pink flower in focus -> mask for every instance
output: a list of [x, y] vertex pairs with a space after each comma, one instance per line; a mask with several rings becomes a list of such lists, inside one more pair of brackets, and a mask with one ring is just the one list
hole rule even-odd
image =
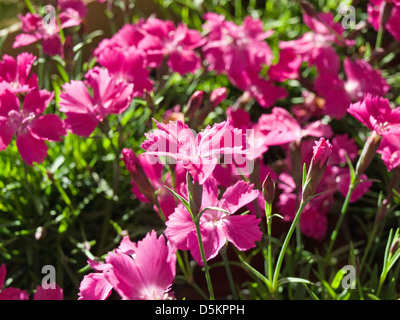
[[169, 243], [166, 244], [164, 236], [157, 237], [157, 233], [153, 230], [147, 234], [144, 238], [136, 243], [131, 242], [128, 236], [124, 237], [118, 248], [108, 254], [105, 259], [106, 263], [90, 262], [88, 263], [100, 272], [90, 274], [85, 276], [80, 285], [79, 300], [103, 300], [108, 298], [113, 289], [120, 295], [123, 300], [159, 300], [172, 299], [173, 295], [170, 291], [176, 272], [176, 250], [174, 246]]
[[370, 94], [366, 94], [363, 100], [356, 103], [351, 104], [348, 109], [348, 112], [373, 132], [374, 130], [378, 135], [383, 136], [390, 134], [395, 134], [400, 133], [400, 107], [392, 109], [389, 103], [389, 100], [378, 96], [373, 96]]
[[[98, 125], [108, 114], [119, 114], [126, 110], [129, 106], [133, 95], [133, 85], [112, 76], [107, 69], [95, 67], [86, 74], [86, 82], [73, 80], [69, 83], [64, 84], [63, 91], [60, 95], [60, 111], [65, 113], [67, 117], [64, 121], [68, 130], [73, 133], [80, 136], [89, 137]], [[89, 91], [93, 92], [92, 96]]]
[[25, 290], [17, 289], [19, 288], [7, 287], [8, 288], [3, 287], [5, 283], [7, 271], [6, 273], [6, 265], [1, 263], [0, 268], [0, 300], [29, 300], [29, 296], [27, 292]]
[[247, 151], [242, 148], [246, 137], [240, 130], [233, 128], [228, 122], [216, 123], [212, 127], [208, 126], [202, 131], [196, 135], [189, 127], [180, 120], [166, 124], [162, 124], [155, 120], [157, 129], [149, 133], [145, 134], [146, 139], [140, 147], [146, 150], [146, 154], [155, 156], [153, 163], [159, 161], [159, 157], [169, 157], [169, 163], [180, 163], [191, 175], [196, 182], [202, 185], [210, 175], [218, 162], [220, 156], [230, 156], [235, 155], [242, 156]]
[[[214, 178], [208, 178], [203, 186], [201, 210], [210, 207], [217, 207], [228, 211], [229, 213], [213, 210], [206, 210], [202, 215], [200, 219], [200, 225], [203, 244], [207, 261], [215, 257], [226, 243], [228, 241], [235, 245], [238, 250], [243, 251], [255, 247], [255, 242], [260, 241], [262, 236], [259, 225], [260, 220], [256, 216], [251, 214], [245, 215], [234, 215], [238, 210], [257, 198], [259, 194], [259, 190], [254, 190], [252, 185], [242, 180], [232, 186], [227, 188], [223, 195], [219, 198], [218, 184]], [[189, 213], [183, 205], [179, 204], [175, 211], [166, 223], [165, 236], [176, 245], [177, 249], [184, 250], [190, 250], [192, 255], [200, 266], [202, 263], [195, 226]]]
[[16, 59], [8, 55], [4, 55], [0, 63], [0, 82], [4, 81], [10, 84], [10, 90], [15, 93], [26, 92], [33, 90], [38, 88], [38, 79], [35, 73], [30, 75], [33, 64], [36, 59], [32, 54], [25, 52], [18, 55]]
[[45, 141], [61, 141], [63, 136], [67, 134], [61, 119], [57, 115], [51, 114], [41, 115], [45, 110], [52, 99], [54, 94], [44, 90], [37, 90], [29, 92], [24, 98], [22, 109], [20, 109], [20, 102], [16, 95], [9, 90], [7, 87], [0, 88], [0, 151], [5, 150], [11, 141], [15, 133], [16, 135], [16, 143], [22, 159], [30, 166], [34, 162], [41, 163], [47, 155], [48, 148]]

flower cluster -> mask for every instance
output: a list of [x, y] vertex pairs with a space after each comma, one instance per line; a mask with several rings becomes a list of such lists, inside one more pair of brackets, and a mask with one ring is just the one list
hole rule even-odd
[[[273, 209], [277, 211], [283, 227], [290, 225], [274, 270], [278, 274], [294, 228], [299, 224], [300, 235], [323, 244], [328, 238], [329, 216], [337, 218], [339, 227], [348, 205], [358, 201], [372, 189], [373, 182], [367, 169], [378, 154], [388, 174], [400, 167], [400, 107], [393, 106], [387, 96], [392, 88], [384, 73], [373, 60], [349, 49], [357, 43], [330, 12], [319, 13], [303, 1], [303, 21], [308, 31], [294, 39], [273, 40], [275, 30], [265, 28], [264, 20], [247, 15], [240, 25], [215, 12], [207, 12], [202, 17], [201, 30], [191, 29], [188, 25], [151, 16], [126, 23], [109, 38], [102, 39], [91, 52], [91, 60], [82, 66], [78, 75], [67, 68], [66, 57], [79, 49], [65, 33], [84, 24], [88, 9], [82, 0], [57, 0], [55, 25], [44, 25], [43, 16], [37, 13], [20, 14], [22, 32], [15, 38], [13, 48], [19, 48], [38, 42], [41, 59], [26, 51], [14, 57], [4, 54], [0, 61], [0, 152], [15, 144], [22, 160], [31, 167], [46, 161], [50, 148], [71, 134], [77, 139], [106, 137], [114, 148], [114, 185], [122, 181], [121, 164], [129, 175], [127, 184], [135, 202], [155, 213], [160, 229], [152, 229], [135, 242], [122, 230], [118, 247], [97, 258], [86, 261], [93, 272], [84, 275], [79, 287], [78, 300], [106, 300], [116, 293], [122, 300], [175, 299], [173, 285], [178, 273], [177, 262], [190, 283], [193, 279], [190, 270], [194, 264], [204, 267], [209, 293], [213, 296], [208, 264], [232, 247], [243, 262], [241, 253], [255, 249], [255, 254], [266, 252], [265, 243], [271, 244], [272, 234], [264, 234], [263, 222], [271, 229]], [[371, 0], [368, 6], [368, 22], [378, 32], [386, 30], [400, 43], [400, 1]], [[6, 274], [5, 265], [0, 265], [0, 299], [30, 299], [26, 291], [4, 286]], [[55, 63], [62, 76], [49, 77], [46, 87], [36, 66], [43, 67], [42, 60]], [[34, 295], [35, 300], [63, 299], [63, 290], [57, 286], [52, 292], [38, 285]], [[272, 297], [278, 292], [276, 278], [272, 276], [272, 258], [268, 256], [270, 279], [262, 278]], [[145, 131], [137, 139], [130, 130], [138, 124], [128, 122], [137, 117], [145, 118]], [[186, 88], [174, 96], [179, 102], [163, 99], [179, 80]], [[366, 140], [362, 134], [356, 138], [343, 127], [350, 124], [366, 130]], [[65, 192], [61, 191], [65, 203], [78, 212]], [[332, 210], [342, 201], [343, 205], [339, 219]], [[118, 188], [114, 186], [112, 201], [118, 201]], [[194, 260], [186, 266], [181, 254]], [[110, 125], [112, 119], [118, 123], [118, 131]], [[219, 76], [224, 85], [213, 86]], [[212, 85], [202, 83], [206, 77]]]

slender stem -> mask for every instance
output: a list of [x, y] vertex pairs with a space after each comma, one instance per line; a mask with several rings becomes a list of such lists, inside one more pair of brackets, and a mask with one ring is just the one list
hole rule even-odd
[[273, 266], [272, 259], [272, 228], [271, 223], [272, 225], [272, 219], [271, 215], [272, 211], [272, 205], [271, 205], [266, 202], [265, 203], [265, 210], [267, 226], [268, 242], [268, 277], [271, 283], [272, 281], [273, 272], [272, 270]]
[[355, 188], [358, 177], [356, 176], [351, 182], [344, 202], [341, 209], [339, 218], [333, 231], [331, 235], [329, 246], [326, 254], [325, 261], [327, 261], [330, 259], [330, 255], [338, 235], [340, 227], [342, 223], [350, 202], [351, 197]]
[[291, 238], [293, 233], [295, 230], [300, 218], [301, 214], [308, 202], [302, 199], [300, 203], [300, 205], [296, 213], [296, 215], [293, 221], [287, 234], [282, 247], [279, 255], [274, 273], [272, 285], [272, 290], [275, 291], [277, 290], [278, 279], [283, 260], [285, 254]]
[[230, 266], [226, 251], [227, 250], [228, 242], [227, 242], [224, 248], [220, 251], [223, 261], [224, 265], [227, 275], [230, 287], [232, 292], [233, 298], [234, 300], [238, 300], [239, 298], [235, 285], [230, 267]]
[[210, 297], [210, 300], [215, 300], [215, 298], [211, 280], [209, 269], [206, 258], [203, 245], [199, 221], [199, 219], [194, 219], [193, 221], [195, 225], [196, 229], [197, 237], [198, 239], [201, 256], [205, 272], [205, 276], [209, 293]]

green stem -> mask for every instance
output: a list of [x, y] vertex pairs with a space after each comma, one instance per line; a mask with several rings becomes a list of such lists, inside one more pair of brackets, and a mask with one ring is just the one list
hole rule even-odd
[[224, 248], [220, 251], [223, 261], [224, 265], [227, 275], [230, 287], [232, 292], [233, 298], [234, 300], [238, 300], [239, 298], [235, 285], [230, 267], [229, 262], [226, 251], [227, 250], [228, 242], [227, 242]]
[[356, 183], [358, 179], [357, 174], [354, 179], [353, 178], [351, 182], [344, 202], [341, 209], [339, 218], [334, 229], [334, 230], [331, 235], [329, 246], [327, 250], [325, 261], [329, 261], [331, 253], [336, 240], [342, 223], [345, 215], [347, 211], [350, 201], [352, 195], [356, 185]]
[[295, 230], [300, 218], [301, 214], [308, 202], [302, 199], [300, 203], [300, 205], [297, 211], [294, 219], [287, 234], [280, 252], [277, 262], [273, 277], [272, 288], [273, 292], [277, 290], [279, 274], [282, 266], [283, 259], [285, 255], [288, 246], [291, 238]]
[[271, 215], [272, 211], [272, 205], [271, 205], [266, 202], [265, 203], [265, 210], [267, 226], [268, 242], [268, 277], [271, 283], [272, 281], [273, 272], [272, 270], [273, 266], [272, 265], [272, 228], [271, 223], [272, 225], [272, 219]]
[[215, 300], [215, 298], [212, 284], [209, 269], [206, 258], [204, 250], [204, 248], [201, 233], [199, 221], [199, 219], [193, 219], [196, 228], [196, 232], [198, 240], [201, 256], [204, 268], [207, 285], [210, 297], [210, 300]]

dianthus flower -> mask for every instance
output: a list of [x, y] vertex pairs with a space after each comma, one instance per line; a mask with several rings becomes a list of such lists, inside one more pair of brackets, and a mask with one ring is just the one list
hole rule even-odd
[[[133, 95], [133, 85], [112, 76], [107, 69], [95, 67], [86, 74], [86, 82], [73, 80], [69, 83], [64, 84], [63, 91], [60, 95], [60, 111], [65, 113], [67, 117], [64, 121], [67, 129], [71, 132], [77, 135], [87, 137], [93, 132], [100, 122], [104, 120], [107, 115], [114, 114], [119, 114], [126, 110], [129, 106]], [[89, 89], [93, 92], [91, 96]]]
[[189, 127], [180, 120], [166, 124], [160, 123], [155, 120], [157, 129], [145, 134], [146, 139], [141, 146], [147, 155], [153, 155], [155, 162], [159, 161], [159, 157], [168, 157], [169, 163], [175, 163], [179, 162], [191, 175], [196, 182], [202, 185], [210, 175], [219, 161], [220, 156], [243, 155], [246, 151], [243, 147], [246, 137], [241, 130], [235, 129], [227, 122], [217, 123], [212, 126], [208, 126], [202, 131], [196, 135]]
[[20, 102], [17, 96], [8, 89], [8, 86], [0, 86], [0, 151], [5, 150], [10, 143], [15, 133], [16, 135], [16, 143], [21, 157], [29, 166], [34, 162], [41, 163], [47, 155], [48, 148], [45, 141], [61, 141], [66, 132], [62, 121], [56, 114], [49, 114], [41, 115], [45, 110], [52, 99], [54, 94], [44, 90], [37, 90], [29, 92], [24, 98], [21, 110], [20, 107]]
[[89, 265], [98, 272], [94, 272], [89, 274], [84, 277], [80, 285], [79, 300], [104, 300], [108, 298], [113, 290], [118, 293], [123, 300], [158, 300], [173, 299], [173, 294], [170, 290], [176, 274], [176, 249], [170, 242], [166, 243], [163, 235], [158, 236], [154, 230], [146, 234], [143, 239], [135, 243], [130, 240], [127, 235], [123, 238], [118, 248], [108, 253], [104, 263], [89, 260]]
[[[235, 185], [228, 187], [220, 198], [217, 182], [211, 177], [204, 183], [203, 188], [200, 211], [205, 210], [202, 214], [200, 220], [200, 226], [205, 255], [207, 261], [215, 257], [228, 240], [240, 251], [244, 251], [254, 247], [256, 242], [261, 240], [262, 234], [258, 223], [262, 220], [252, 214], [242, 215], [233, 215], [240, 209], [258, 197], [259, 191], [253, 189], [253, 185], [242, 180], [237, 182]], [[189, 250], [196, 261], [202, 266], [202, 262], [195, 225], [188, 210], [180, 203], [166, 223], [167, 227], [165, 233], [168, 239], [174, 243], [178, 249], [185, 250]], [[206, 209], [208, 207], [220, 208], [225, 211], [219, 211], [215, 209]]]

